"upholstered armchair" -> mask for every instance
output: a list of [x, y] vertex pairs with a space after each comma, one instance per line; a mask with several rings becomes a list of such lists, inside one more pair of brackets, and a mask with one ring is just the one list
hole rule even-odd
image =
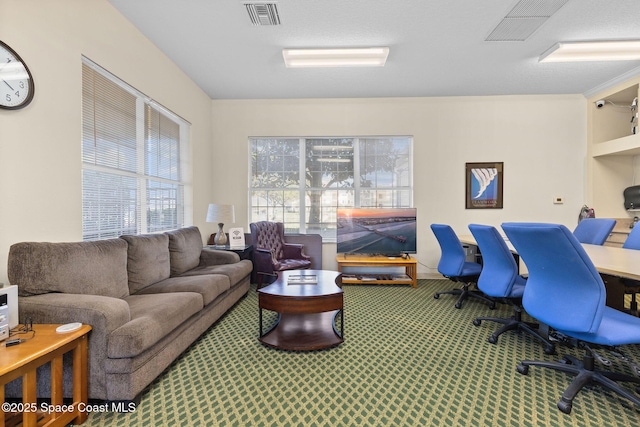
[[266, 276], [268, 281], [272, 281], [277, 275], [279, 271], [302, 269], [308, 269], [311, 264], [310, 257], [303, 253], [303, 245], [298, 244], [286, 243], [284, 237], [284, 224], [277, 222], [261, 221], [250, 224], [252, 239], [254, 247], [254, 269], [256, 276], [258, 288], [260, 288]]

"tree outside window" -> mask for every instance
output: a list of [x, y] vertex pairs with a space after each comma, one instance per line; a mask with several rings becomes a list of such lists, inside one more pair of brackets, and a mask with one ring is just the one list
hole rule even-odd
[[342, 137], [338, 138], [251, 138], [250, 143], [251, 161], [250, 196], [250, 222], [269, 221], [283, 222], [287, 233], [320, 233], [326, 241], [335, 241], [336, 211], [337, 207], [412, 207], [412, 141], [410, 137]]

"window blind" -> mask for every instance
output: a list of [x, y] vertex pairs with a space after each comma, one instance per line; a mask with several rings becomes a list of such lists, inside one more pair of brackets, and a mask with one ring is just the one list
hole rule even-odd
[[137, 234], [175, 229], [184, 225], [184, 168], [190, 166], [182, 153], [186, 153], [185, 128], [188, 123], [154, 103], [145, 96], [88, 60], [83, 58], [82, 135], [83, 193], [83, 240], [114, 238], [124, 234]]

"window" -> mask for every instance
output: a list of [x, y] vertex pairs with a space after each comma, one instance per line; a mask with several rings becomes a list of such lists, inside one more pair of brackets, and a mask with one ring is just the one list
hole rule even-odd
[[336, 211], [337, 207], [412, 207], [412, 139], [408, 137], [364, 137], [360, 138], [250, 138], [250, 222], [265, 220], [283, 222], [288, 233], [320, 233], [325, 241], [335, 241]]
[[188, 123], [175, 115], [88, 60], [83, 57], [82, 174], [83, 212], [83, 240], [114, 238], [124, 234], [141, 234], [175, 229], [184, 225], [185, 170], [188, 166], [186, 152]]

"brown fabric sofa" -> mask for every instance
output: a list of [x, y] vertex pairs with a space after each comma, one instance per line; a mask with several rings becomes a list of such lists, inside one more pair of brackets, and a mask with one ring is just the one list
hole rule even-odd
[[[133, 400], [192, 343], [243, 296], [249, 291], [252, 263], [231, 252], [203, 248], [203, 242], [198, 227], [187, 227], [162, 234], [127, 236], [108, 240], [66, 243], [46, 243], [24, 242], [11, 245], [8, 262], [8, 272], [10, 283], [18, 286], [20, 322], [30, 317], [34, 323], [60, 323], [81, 322], [94, 327], [89, 336], [89, 398], [112, 401]], [[47, 374], [38, 383], [40, 395], [48, 396]]]

